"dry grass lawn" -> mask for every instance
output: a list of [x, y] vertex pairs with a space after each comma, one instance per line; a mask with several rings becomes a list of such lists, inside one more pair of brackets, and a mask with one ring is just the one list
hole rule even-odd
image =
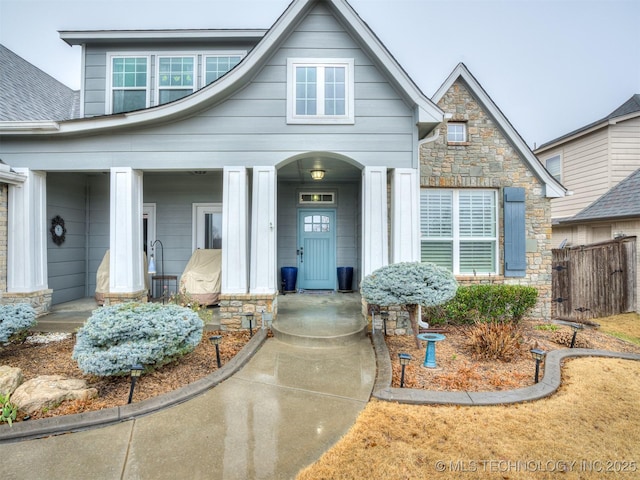
[[[379, 479], [470, 478], [531, 479], [562, 478], [571, 479], [640, 478], [640, 362], [617, 359], [582, 358], [568, 361], [563, 368], [563, 384], [557, 393], [543, 400], [522, 404], [480, 407], [440, 406], [416, 406], [374, 401], [370, 402], [347, 435], [315, 463], [299, 473], [298, 480], [375, 478]], [[640, 339], [640, 316], [620, 316], [597, 320], [603, 328]]]
[[601, 325], [600, 330], [613, 336], [633, 343], [640, 346], [640, 315], [636, 313], [629, 313], [598, 319], [597, 322]]

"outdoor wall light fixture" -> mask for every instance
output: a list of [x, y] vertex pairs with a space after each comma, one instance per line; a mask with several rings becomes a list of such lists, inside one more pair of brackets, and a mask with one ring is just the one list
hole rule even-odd
[[[152, 250], [149, 263], [148, 270], [148, 274], [153, 276], [157, 273], [156, 264], [154, 256], [155, 250], [155, 245], [159, 244], [161, 248], [161, 274], [160, 276], [162, 292], [162, 303], [165, 304], [165, 295], [164, 256], [164, 249], [163, 245], [161, 241], [157, 239], [158, 240], [153, 241], [150, 246]], [[153, 277], [152, 279], [152, 291], [153, 289]]]
[[534, 379], [535, 383], [538, 383], [539, 379], [539, 375], [540, 363], [545, 360], [544, 359], [546, 355], [546, 351], [539, 349], [534, 349], [530, 350], [532, 357], [536, 362], [535, 376]]
[[316, 170], [311, 170], [310, 173], [313, 180], [317, 180], [318, 181], [323, 179], [325, 175], [325, 171], [320, 169], [314, 169]]
[[144, 369], [143, 365], [136, 364], [131, 367], [130, 374], [131, 382], [129, 395], [127, 404], [128, 403], [129, 405], [132, 401], [133, 394], [135, 386], [137, 380], [141, 375]]
[[399, 353], [398, 356], [399, 356], [399, 360], [401, 367], [401, 373], [400, 388], [404, 388], [405, 368], [409, 363], [411, 359], [410, 355], [406, 353]]
[[217, 368], [221, 368], [221, 361], [219, 347], [222, 337], [221, 335], [215, 335], [210, 337], [209, 338], [210, 342], [215, 346], [216, 354]]
[[581, 324], [577, 323], [573, 323], [572, 322], [571, 327], [573, 331], [573, 334], [570, 346], [570, 348], [574, 348], [577, 334], [579, 330], [581, 330], [585, 327]]

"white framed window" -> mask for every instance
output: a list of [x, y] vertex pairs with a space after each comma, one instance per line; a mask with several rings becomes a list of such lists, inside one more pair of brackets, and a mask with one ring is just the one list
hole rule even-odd
[[498, 269], [498, 218], [497, 191], [476, 189], [421, 189], [421, 261], [437, 264], [450, 270], [455, 274], [496, 274]]
[[186, 96], [194, 92], [196, 88], [196, 58], [193, 56], [157, 56], [157, 106], [174, 101]]
[[227, 73], [237, 65], [242, 59], [242, 55], [238, 54], [232, 55], [225, 55], [205, 56], [204, 76], [205, 78], [204, 85], [208, 85]]
[[467, 142], [467, 132], [466, 123], [460, 122], [449, 122], [447, 125], [447, 143], [462, 143]]
[[294, 59], [290, 58], [287, 62], [288, 91], [287, 100], [287, 123], [327, 123], [350, 124], [354, 123], [354, 59]]
[[545, 162], [545, 166], [548, 171], [554, 178], [560, 182], [562, 177], [561, 172], [562, 167], [561, 162], [561, 156], [562, 155], [558, 154], [553, 156], [546, 159]]
[[148, 56], [114, 56], [109, 57], [110, 72], [109, 93], [107, 98], [108, 102], [107, 110], [113, 113], [119, 113], [143, 109], [149, 107], [149, 71], [150, 61]]
[[192, 236], [193, 240], [192, 244], [194, 252], [197, 249], [222, 249], [222, 204], [216, 203], [194, 203], [192, 206]]

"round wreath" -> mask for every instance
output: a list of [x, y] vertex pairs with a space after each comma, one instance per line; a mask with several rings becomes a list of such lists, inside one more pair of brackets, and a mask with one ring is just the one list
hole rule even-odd
[[55, 244], [59, 246], [65, 241], [65, 235], [67, 231], [65, 227], [64, 220], [59, 216], [52, 218], [50, 231], [52, 236], [52, 239]]

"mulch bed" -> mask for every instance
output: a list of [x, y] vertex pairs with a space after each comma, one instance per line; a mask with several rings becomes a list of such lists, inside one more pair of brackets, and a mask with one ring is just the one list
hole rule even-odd
[[[558, 340], [570, 341], [573, 331], [567, 326], [559, 326], [557, 331], [535, 329], [543, 322], [524, 320], [522, 324], [523, 342], [517, 355], [508, 362], [475, 358], [470, 351], [468, 338], [464, 334], [465, 326], [447, 326], [444, 333], [446, 339], [436, 343], [436, 369], [422, 366], [425, 360], [426, 342], [422, 342], [421, 349], [416, 349], [414, 337], [410, 335], [394, 336], [387, 336], [386, 341], [392, 362], [393, 378], [392, 387], [400, 387], [401, 368], [398, 358], [398, 353], [407, 353], [411, 355], [412, 361], [405, 368], [405, 388], [423, 389], [445, 391], [494, 391], [507, 390], [534, 385], [535, 363], [529, 351], [533, 348], [538, 348], [548, 351], [569, 347]], [[576, 347], [580, 347], [625, 352], [640, 353], [640, 347], [600, 332], [592, 328], [586, 328], [577, 334]], [[543, 376], [543, 364], [539, 376]]]
[[[68, 339], [44, 344], [24, 343], [13, 343], [0, 348], [0, 365], [7, 365], [21, 368], [25, 381], [40, 375], [60, 375], [87, 380], [88, 386], [98, 389], [98, 397], [92, 400], [63, 402], [60, 406], [30, 416], [35, 419], [100, 410], [123, 405], [127, 403], [131, 382], [129, 376], [117, 377], [101, 377], [83, 374], [71, 357], [75, 342], [75, 336]], [[209, 336], [218, 334], [223, 337], [219, 346], [220, 350], [221, 362], [223, 366], [237, 354], [250, 339], [248, 331], [232, 332], [214, 332], [208, 331], [203, 333], [203, 339], [194, 351], [171, 363], [145, 374], [137, 380], [132, 402], [137, 402], [178, 389], [204, 377], [217, 370], [215, 347], [208, 340]], [[17, 421], [24, 420], [24, 413], [20, 412]]]

